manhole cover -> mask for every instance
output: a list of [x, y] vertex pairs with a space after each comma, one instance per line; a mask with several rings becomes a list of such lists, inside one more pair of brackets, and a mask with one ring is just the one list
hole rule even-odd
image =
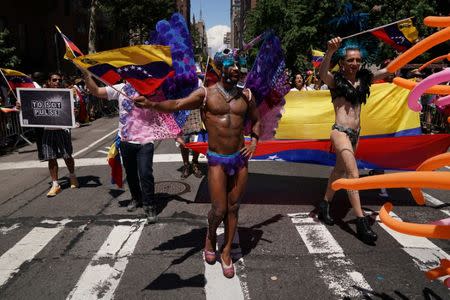
[[174, 195], [181, 195], [185, 193], [190, 191], [190, 186], [187, 184], [182, 182], [176, 181], [163, 181], [161, 182], [156, 182], [155, 185], [155, 193], [160, 193]]

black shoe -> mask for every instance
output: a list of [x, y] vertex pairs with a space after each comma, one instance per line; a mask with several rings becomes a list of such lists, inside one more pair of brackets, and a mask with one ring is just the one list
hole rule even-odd
[[371, 228], [369, 223], [367, 219], [367, 217], [357, 217], [356, 226], [357, 230], [357, 234], [360, 239], [365, 242], [375, 242], [377, 239], [377, 235]]
[[127, 209], [128, 212], [134, 212], [138, 207], [142, 207], [142, 202], [139, 202], [135, 200], [130, 200], [132, 201], [128, 204]]
[[200, 178], [203, 176], [202, 171], [201, 172], [200, 167], [198, 163], [192, 163], [192, 171], [195, 177]]
[[184, 165], [182, 170], [182, 174], [180, 175], [181, 179], [187, 179], [185, 178], [189, 177], [190, 173], [190, 165], [188, 164], [186, 165]]
[[157, 216], [156, 209], [154, 207], [150, 206], [144, 206], [144, 211], [146, 215], [148, 224], [153, 224], [157, 222]]
[[334, 221], [329, 214], [329, 206], [330, 206], [329, 202], [325, 200], [321, 200], [318, 205], [318, 209], [319, 209], [318, 215], [317, 215], [319, 220], [323, 221], [326, 225], [330, 225], [330, 226], [334, 225]]

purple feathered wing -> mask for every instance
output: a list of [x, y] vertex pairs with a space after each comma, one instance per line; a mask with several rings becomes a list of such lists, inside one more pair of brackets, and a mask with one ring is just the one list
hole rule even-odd
[[[260, 139], [263, 140], [273, 139], [280, 119], [285, 102], [284, 96], [289, 92], [290, 88], [288, 82], [288, 78], [285, 72], [285, 61], [280, 41], [272, 31], [265, 35], [265, 39], [259, 51], [253, 67], [247, 77], [246, 84], [246, 88], [250, 89], [255, 97], [261, 120], [261, 130]], [[246, 125], [246, 134], [249, 133], [250, 126]]]

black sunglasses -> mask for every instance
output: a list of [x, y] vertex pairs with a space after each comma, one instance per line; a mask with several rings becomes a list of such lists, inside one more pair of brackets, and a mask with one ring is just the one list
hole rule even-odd
[[52, 78], [51, 81], [53, 82], [57, 82], [57, 81], [61, 82], [62, 80], [58, 78]]

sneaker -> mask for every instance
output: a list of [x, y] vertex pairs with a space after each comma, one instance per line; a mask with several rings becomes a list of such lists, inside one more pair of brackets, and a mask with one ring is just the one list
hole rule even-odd
[[50, 190], [47, 194], [47, 197], [53, 197], [55, 196], [62, 191], [60, 186], [58, 185], [56, 186], [52, 186]]
[[139, 207], [143, 207], [142, 202], [139, 202], [135, 200], [131, 200], [127, 207], [127, 211], [129, 212], [133, 212]]
[[203, 176], [203, 175], [200, 169], [199, 164], [195, 163], [193, 163], [192, 166], [192, 170], [195, 177], [200, 178]]
[[72, 177], [71, 179], [70, 177], [70, 188], [75, 189], [73, 188], [77, 188], [79, 187], [79, 183], [76, 177]]
[[153, 224], [157, 222], [157, 218], [156, 209], [154, 207], [150, 206], [144, 206], [144, 211], [146, 215], [148, 224]]

